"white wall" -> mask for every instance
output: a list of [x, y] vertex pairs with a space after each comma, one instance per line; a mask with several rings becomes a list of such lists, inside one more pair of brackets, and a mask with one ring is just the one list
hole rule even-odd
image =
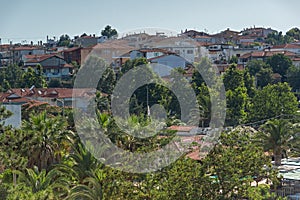
[[10, 125], [15, 128], [20, 128], [21, 124], [21, 104], [3, 104], [3, 105], [5, 108], [13, 113], [12, 116], [11, 116], [4, 121], [5, 125]]

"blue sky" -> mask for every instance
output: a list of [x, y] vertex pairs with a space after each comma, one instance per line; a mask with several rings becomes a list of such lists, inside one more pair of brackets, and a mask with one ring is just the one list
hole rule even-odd
[[300, 14], [299, 10], [300, 4], [300, 0], [253, 0], [249, 1], [233, 0], [210, 0], [206, 1], [200, 0], [147, 0], [116, 0], [112, 1], [108, 0], [104, 1], [100, 0], [83, 0], [79, 1], [75, 0], [0, 0], [0, 38], [2, 38], [2, 43], [7, 43], [11, 40], [15, 43], [23, 40], [32, 41], [42, 40], [45, 41], [46, 35], [59, 37], [62, 34], [67, 34], [72, 37], [84, 33], [99, 35], [101, 30], [109, 23], [120, 32], [125, 32], [148, 27], [152, 27], [173, 30], [176, 32], [187, 29], [206, 30], [210, 33], [215, 33], [228, 28], [235, 30], [240, 30], [252, 26], [257, 26], [270, 27], [285, 32], [293, 27], [300, 27]]

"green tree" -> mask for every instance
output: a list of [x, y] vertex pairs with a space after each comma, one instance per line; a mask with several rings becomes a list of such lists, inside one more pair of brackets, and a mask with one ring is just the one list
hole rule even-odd
[[0, 103], [0, 133], [5, 130], [3, 130], [4, 127], [3, 126], [5, 125], [4, 120], [11, 116], [12, 114], [12, 112], [11, 112], [4, 107], [6, 106], [2, 106]]
[[260, 131], [257, 137], [264, 150], [268, 151], [271, 150], [273, 154], [276, 166], [280, 166], [281, 164], [281, 160], [284, 153], [285, 155], [287, 151], [291, 149], [291, 147], [295, 144], [299, 145], [299, 139], [297, 135], [295, 134], [299, 133], [299, 126], [294, 125], [290, 122], [284, 119], [274, 119], [268, 121], [260, 127]]
[[[203, 165], [205, 168], [206, 175], [210, 178], [210, 184], [205, 184], [203, 190], [205, 192], [204, 199], [240, 199], [249, 198], [249, 194], [248, 190], [252, 189], [256, 191], [261, 189], [257, 187], [252, 187], [250, 184], [256, 180], [267, 179], [271, 179], [274, 183], [277, 178], [275, 173], [272, 169], [270, 160], [264, 153], [263, 149], [255, 143], [255, 136], [254, 138], [255, 131], [249, 127], [236, 127], [232, 132], [222, 134], [219, 142], [203, 161]], [[268, 191], [267, 194], [261, 193], [257, 199], [262, 199], [267, 195], [271, 195]]]
[[65, 34], [63, 35], [61, 35], [57, 44], [59, 46], [69, 46], [71, 42], [71, 40], [69, 36], [70, 35]]
[[[16, 184], [16, 174], [14, 170], [22, 170], [26, 167], [28, 160], [27, 152], [29, 149], [29, 145], [31, 145], [30, 140], [29, 140], [27, 135], [21, 130], [9, 128], [6, 128], [4, 132], [0, 134], [0, 165], [5, 169], [9, 169], [13, 171], [12, 174], [12, 181], [15, 186]], [[24, 149], [19, 147], [24, 146]]]
[[251, 76], [255, 77], [255, 83], [256, 87], [260, 88], [265, 86], [272, 82], [273, 81], [272, 77], [273, 73], [272, 68], [265, 62], [261, 60], [250, 60], [252, 61], [248, 62], [246, 67], [249, 72]]
[[225, 88], [226, 92], [226, 103], [227, 107], [226, 116], [226, 124], [231, 126], [236, 125], [240, 123], [245, 121], [247, 116], [246, 110], [248, 97], [247, 92], [247, 88], [245, 87], [244, 76], [244, 72], [242, 71], [237, 69], [236, 65], [232, 64], [225, 72], [223, 78]]
[[72, 145], [73, 152], [66, 156], [65, 161], [58, 165], [57, 169], [63, 173], [68, 174], [68, 177], [72, 180], [74, 180], [81, 184], [82, 184], [87, 177], [90, 177], [93, 172], [98, 166], [98, 162], [92, 154], [92, 153], [87, 150], [81, 143], [76, 143]]
[[230, 64], [235, 64], [233, 63], [237, 64], [238, 62], [238, 57], [236, 56], [232, 56], [229, 61]]
[[71, 199], [69, 200], [77, 199], [96, 200], [102, 200], [103, 198], [103, 184], [105, 184], [105, 181], [106, 175], [103, 169], [98, 168], [92, 172], [91, 176], [85, 178], [82, 182], [82, 184], [78, 184], [71, 188], [70, 193], [66, 199]]
[[111, 95], [113, 91], [114, 87], [116, 83], [116, 76], [114, 70], [113, 71], [112, 67], [108, 67], [104, 72], [98, 83], [97, 89], [101, 92], [107, 94]]
[[298, 104], [297, 99], [291, 91], [291, 89], [288, 83], [279, 83], [272, 85], [268, 85], [261, 89], [256, 92], [256, 94], [252, 100], [252, 103], [250, 115], [252, 121], [268, 119], [274, 117], [285, 114], [295, 114], [298, 109]]
[[56, 78], [52, 78], [48, 84], [48, 87], [51, 88], [57, 88], [62, 87], [62, 84], [60, 80]]
[[287, 35], [291, 37], [296, 40], [300, 40], [300, 29], [296, 27], [294, 28], [293, 28], [286, 32], [286, 36]]
[[230, 65], [230, 66], [225, 72], [223, 76], [223, 80], [226, 91], [230, 90], [234, 90], [241, 86], [244, 86], [243, 73], [243, 71], [237, 69], [237, 66], [233, 64], [234, 65]]
[[37, 88], [42, 88], [47, 87], [47, 84], [45, 78], [43, 74], [43, 69], [41, 65], [39, 64], [34, 67], [35, 68], [29, 67], [28, 67], [26, 71], [23, 73], [22, 78], [22, 87], [30, 87], [34, 85]]
[[265, 41], [267, 43], [273, 45], [279, 45], [288, 43], [293, 42], [293, 38], [288, 35], [283, 35], [282, 32], [276, 32], [278, 31], [274, 32], [273, 32], [268, 35]]
[[255, 77], [256, 77], [256, 84], [258, 88], [262, 88], [273, 82], [273, 77], [272, 79], [273, 72], [271, 68], [261, 68], [258, 72]]
[[249, 71], [250, 75], [254, 76], [263, 68], [267, 68], [271, 67], [267, 65], [264, 61], [260, 60], [252, 60], [248, 62], [246, 66], [246, 67]]
[[101, 35], [103, 36], [107, 36], [108, 38], [117, 37], [118, 33], [116, 29], [111, 29], [113, 28], [109, 25], [108, 25], [104, 28], [105, 29], [101, 31]]
[[24, 121], [22, 128], [27, 135], [27, 137], [31, 138], [31, 144], [28, 148], [28, 156], [29, 160], [28, 165], [30, 167], [36, 166], [40, 169], [47, 169], [53, 164], [59, 162], [64, 151], [66, 146], [62, 145], [68, 134], [66, 127], [66, 121], [59, 116], [55, 117], [51, 117], [47, 115], [46, 111], [45, 111], [37, 115], [30, 114], [29, 121]]
[[276, 54], [267, 59], [267, 64], [270, 65], [274, 73], [278, 73], [283, 77], [285, 77], [286, 74], [288, 69], [292, 66], [292, 62], [290, 58], [282, 54]]
[[20, 66], [16, 65], [10, 65], [10, 66], [3, 68], [0, 69], [0, 91], [6, 91], [11, 88], [18, 88], [22, 86], [22, 77], [24, 73], [24, 72]]
[[300, 90], [300, 68], [298, 67], [293, 66], [289, 68], [287, 72], [287, 81], [289, 84], [293, 89], [293, 91]]

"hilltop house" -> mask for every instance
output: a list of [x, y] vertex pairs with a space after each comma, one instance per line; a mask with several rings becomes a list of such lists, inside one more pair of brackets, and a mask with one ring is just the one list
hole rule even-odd
[[41, 46], [31, 46], [26, 45], [22, 46], [14, 46], [11, 48], [13, 60], [13, 62], [18, 64], [23, 61], [23, 57], [26, 55], [41, 55], [45, 53], [45, 49]]
[[67, 63], [64, 59], [64, 58], [58, 55], [54, 54], [44, 54], [42, 55], [27, 55], [23, 56], [25, 70], [29, 67], [35, 67], [39, 64], [42, 65], [44, 73], [45, 76], [48, 81], [52, 79], [53, 78], [63, 79], [67, 79], [71, 77], [73, 72], [73, 66]]

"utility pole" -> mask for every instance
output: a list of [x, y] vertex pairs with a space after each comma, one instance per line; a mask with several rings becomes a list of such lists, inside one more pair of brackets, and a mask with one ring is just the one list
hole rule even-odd
[[149, 93], [148, 89], [148, 85], [147, 83], [146, 89], [147, 93], [146, 91], [147, 98], [146, 96], [147, 111], [147, 116], [150, 117], [150, 113], [149, 102], [149, 98], [148, 93]]

